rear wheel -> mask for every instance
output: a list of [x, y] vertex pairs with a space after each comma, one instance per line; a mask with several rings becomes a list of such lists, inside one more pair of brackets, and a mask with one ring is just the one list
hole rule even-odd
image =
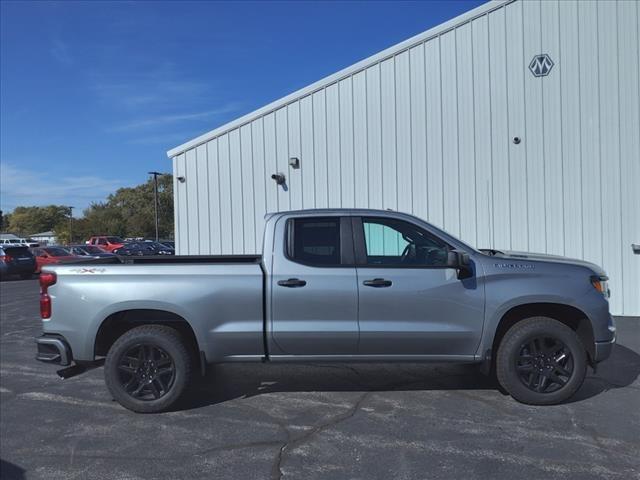
[[177, 331], [169, 327], [156, 325], [146, 325], [129, 330], [114, 342], [107, 355], [105, 363], [105, 381], [113, 397], [124, 407], [139, 413], [152, 413], [167, 410], [177, 402], [188, 386], [191, 374], [191, 356], [182, 338]]
[[534, 317], [523, 320], [508, 330], [499, 346], [496, 361], [496, 371], [499, 383], [517, 400], [527, 404], [542, 405], [559, 403], [568, 399], [580, 388], [586, 376], [587, 360], [585, 349], [577, 335], [572, 329], [558, 321], [547, 317]]

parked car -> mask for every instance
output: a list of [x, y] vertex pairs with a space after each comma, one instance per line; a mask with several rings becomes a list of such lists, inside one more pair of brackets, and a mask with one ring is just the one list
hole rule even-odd
[[161, 240], [159, 243], [175, 251], [175, 241], [167, 241]]
[[133, 256], [156, 255], [174, 255], [174, 250], [164, 246], [157, 242], [149, 241], [145, 241], [143, 242], [133, 242], [125, 244], [122, 248], [116, 249], [113, 253], [123, 256]]
[[584, 261], [540, 254], [477, 250], [436, 227], [413, 216], [392, 211], [331, 209], [268, 214], [262, 255], [135, 257], [123, 259], [128, 265], [94, 265], [86, 270], [68, 266], [46, 266], [41, 277], [41, 311], [44, 335], [37, 340], [37, 359], [82, 368], [106, 356], [105, 381], [113, 397], [122, 405], [136, 412], [156, 412], [172, 407], [186, 389], [193, 371], [205, 372], [207, 363], [233, 362], [386, 361], [477, 363], [483, 373], [495, 372], [499, 382], [517, 401], [539, 405], [564, 402], [582, 386], [588, 368], [609, 357], [615, 341], [615, 324], [609, 312], [607, 276], [600, 267]]
[[11, 244], [9, 245], [4, 245], [0, 247], [0, 277], [3, 278], [10, 275], [18, 275], [24, 279], [31, 278], [37, 267], [35, 258], [27, 247], [19, 244]]
[[60, 247], [36, 247], [31, 250], [36, 260], [37, 266], [36, 273], [40, 273], [43, 266], [48, 265], [62, 263], [77, 260], [82, 257], [73, 254], [64, 248]]
[[149, 246], [156, 251], [156, 254], [163, 255], [175, 255], [175, 250], [173, 246], [166, 245], [164, 242], [146, 241], [145, 244]]
[[1, 247], [14, 245], [21, 246], [29, 247], [29, 245], [25, 238], [19, 238], [15, 237], [17, 238], [4, 238], [0, 239], [0, 245]]
[[121, 238], [117, 236], [92, 236], [85, 244], [90, 245], [98, 246], [109, 252], [113, 252], [113, 251], [123, 247], [125, 245], [125, 241]]
[[83, 257], [104, 258], [108, 258], [115, 257], [115, 254], [109, 252], [105, 250], [100, 247], [93, 245], [72, 245], [65, 248], [72, 254]]

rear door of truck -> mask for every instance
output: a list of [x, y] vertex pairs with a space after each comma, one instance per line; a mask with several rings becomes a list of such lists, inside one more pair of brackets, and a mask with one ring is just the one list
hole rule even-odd
[[321, 216], [298, 216], [280, 219], [277, 224], [275, 238], [281, 240], [275, 244], [271, 279], [271, 335], [276, 348], [270, 350], [270, 355], [349, 355], [357, 353], [359, 335], [358, 322], [357, 280], [353, 254], [353, 242], [350, 218], [337, 215]]

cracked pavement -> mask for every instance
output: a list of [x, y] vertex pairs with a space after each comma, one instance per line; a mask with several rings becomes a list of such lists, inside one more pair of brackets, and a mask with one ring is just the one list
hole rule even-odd
[[478, 373], [477, 367], [464, 365], [375, 364], [305, 364], [299, 365], [237, 364], [216, 366], [195, 385], [191, 394], [176, 411], [153, 415], [133, 414], [112, 400], [103, 382], [102, 367], [63, 381], [55, 375], [56, 367], [35, 362], [33, 337], [40, 334], [37, 281], [15, 281], [0, 283], [0, 451], [2, 479], [328, 479], [473, 479], [477, 478], [508, 479], [526, 475], [527, 479], [627, 479], [640, 477], [640, 318], [618, 318], [618, 342], [611, 358], [590, 374], [578, 394], [566, 404], [546, 407], [523, 406], [500, 392], [492, 381]]

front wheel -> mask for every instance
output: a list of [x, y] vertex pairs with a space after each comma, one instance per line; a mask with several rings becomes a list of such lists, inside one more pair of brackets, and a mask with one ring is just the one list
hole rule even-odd
[[117, 339], [107, 354], [104, 373], [107, 386], [114, 398], [125, 408], [141, 413], [153, 413], [167, 410], [177, 402], [188, 386], [191, 374], [191, 357], [183, 340], [177, 331], [169, 327], [157, 325], [144, 325], [130, 330]]
[[581, 386], [586, 376], [587, 358], [585, 349], [577, 335], [572, 329], [558, 321], [547, 317], [532, 317], [519, 322], [508, 330], [499, 346], [496, 361], [496, 370], [498, 381], [509, 393], [512, 397], [521, 402], [536, 405], [544, 405], [560, 403], [571, 397]]

